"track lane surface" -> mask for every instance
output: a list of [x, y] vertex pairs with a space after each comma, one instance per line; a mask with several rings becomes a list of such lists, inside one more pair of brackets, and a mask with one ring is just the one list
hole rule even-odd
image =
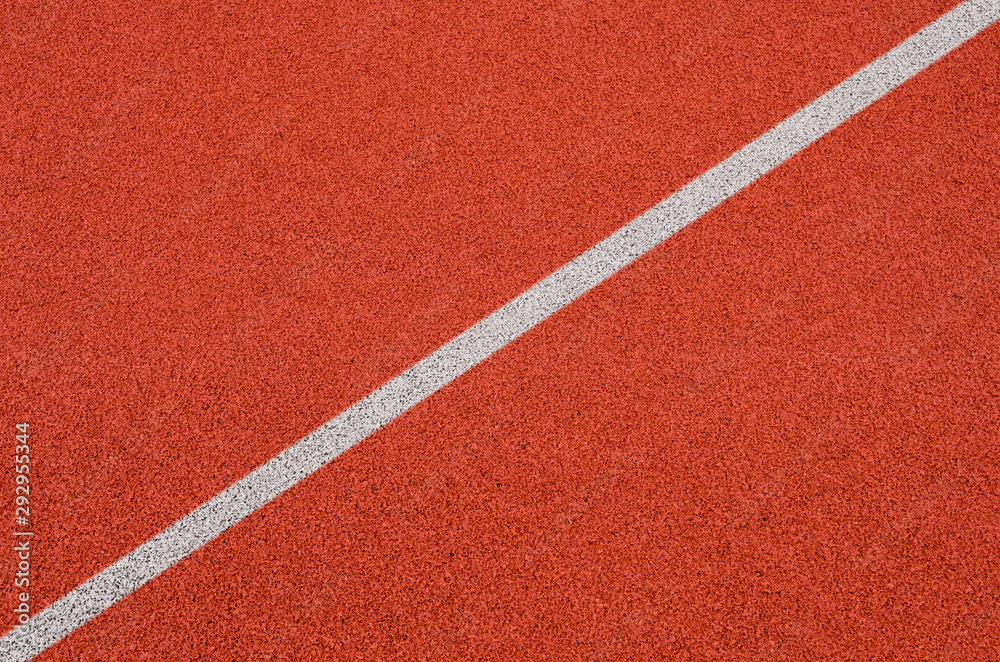
[[50, 651], [43, 659], [127, 659], [130, 651], [172, 651], [178, 658], [227, 659], [234, 648], [279, 660], [324, 653], [374, 657], [599, 657], [691, 655], [767, 659], [983, 658], [999, 642], [995, 614], [998, 600], [995, 463], [1000, 423], [1000, 330], [991, 312], [998, 308], [997, 108], [1000, 96], [996, 26], [501, 353]]
[[606, 5], [575, 9], [547, 7], [522, 15], [499, 3], [476, 11], [397, 5], [387, 10], [359, 4], [341, 18], [304, 4], [235, 7], [220, 5], [162, 5], [150, 16], [130, 5], [22, 8], [4, 52], [6, 173], [9, 184], [0, 240], [16, 261], [3, 277], [5, 358], [14, 371], [2, 375], [11, 413], [33, 425], [38, 506], [35, 610], [45, 606], [658, 199], [943, 12], [950, 2], [907, 8], [775, 3], [747, 13], [717, 2], [663, 12], [643, 5], [624, 17]]

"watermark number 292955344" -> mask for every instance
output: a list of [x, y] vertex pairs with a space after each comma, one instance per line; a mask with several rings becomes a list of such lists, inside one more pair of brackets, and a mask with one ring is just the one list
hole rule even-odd
[[30, 601], [31, 571], [30, 556], [32, 531], [30, 525], [31, 468], [28, 423], [17, 423], [14, 438], [14, 460], [15, 504], [13, 537], [16, 567], [14, 580], [15, 600], [14, 614], [18, 625], [24, 625], [30, 618]]

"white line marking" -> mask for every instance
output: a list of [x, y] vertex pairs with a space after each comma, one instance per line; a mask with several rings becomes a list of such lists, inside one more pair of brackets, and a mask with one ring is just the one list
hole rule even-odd
[[1000, 0], [970, 0], [963, 3], [764, 134], [381, 387], [45, 609], [23, 626], [23, 638], [16, 629], [0, 639], [0, 658], [22, 662], [42, 652], [355, 445], [691, 223], [998, 20], [1000, 16]]

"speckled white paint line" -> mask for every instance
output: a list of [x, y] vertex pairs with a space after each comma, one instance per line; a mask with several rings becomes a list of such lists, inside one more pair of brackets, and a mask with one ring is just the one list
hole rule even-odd
[[970, 0], [960, 5], [737, 152], [360, 401], [30, 619], [28, 623], [0, 638], [0, 659], [21, 662], [39, 654], [343, 453], [673, 235], [984, 29], [1000, 19], [1000, 0]]

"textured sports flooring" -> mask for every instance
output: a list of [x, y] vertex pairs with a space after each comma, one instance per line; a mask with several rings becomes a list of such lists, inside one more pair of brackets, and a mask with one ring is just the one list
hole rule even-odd
[[[860, 4], [835, 2], [548, 3], [138, 4], [7, 3], [2, 52], [2, 182], [3, 411], [9, 444], [2, 497], [11, 515], [1, 556], [2, 660], [592, 659], [597, 660], [996, 660], [1000, 649], [1000, 31], [998, 1]], [[15, 505], [15, 424], [30, 424], [30, 617], [19, 630]], [[619, 236], [641, 237], [617, 253], [589, 250]]]

